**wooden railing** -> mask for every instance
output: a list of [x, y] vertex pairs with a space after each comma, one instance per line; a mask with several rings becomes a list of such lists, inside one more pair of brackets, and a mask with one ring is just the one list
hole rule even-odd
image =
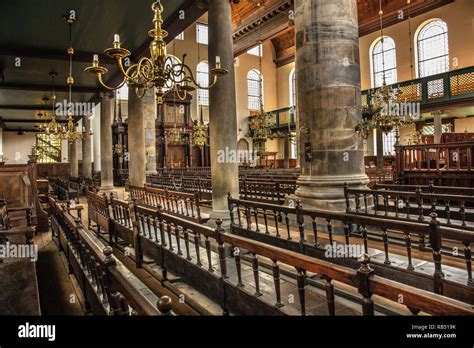
[[[141, 247], [144, 254], [154, 259], [161, 267], [163, 279], [167, 279], [168, 270], [176, 274], [192, 286], [220, 304], [224, 313], [249, 314], [291, 314], [291, 306], [282, 299], [282, 271], [293, 269], [296, 279], [296, 289], [299, 299], [299, 311], [300, 315], [312, 314], [307, 307], [309, 290], [306, 286], [308, 277], [316, 273], [325, 283], [327, 311], [330, 315], [336, 315], [334, 281], [343, 283], [361, 294], [363, 298], [361, 311], [363, 315], [374, 315], [374, 295], [396, 302], [402, 293], [405, 299], [404, 303], [414, 314], [420, 311], [437, 315], [473, 315], [474, 311], [470, 305], [413, 287], [375, 276], [368, 255], [363, 256], [360, 266], [356, 270], [240, 236], [225, 233], [221, 226], [222, 221], [217, 221], [217, 228], [213, 229], [155, 210], [142, 207], [135, 207], [136, 223], [139, 230]], [[260, 286], [264, 279], [261, 269], [265, 260], [269, 260], [274, 282], [265, 281], [265, 286]], [[232, 256], [226, 254], [226, 246], [231, 246]], [[212, 244], [217, 245], [217, 256], [211, 247]], [[217, 257], [218, 262], [212, 262]], [[248, 276], [253, 274], [253, 280]]]
[[[401, 92], [398, 98], [397, 102], [420, 102], [421, 106], [430, 105], [442, 102], [460, 100], [474, 97], [474, 66], [439, 74], [398, 83], [391, 85], [391, 87]], [[369, 104], [373, 94], [377, 90], [372, 89], [362, 91], [362, 107], [366, 109]]]
[[[407, 282], [420, 288], [453, 297], [467, 302], [474, 303], [473, 291], [471, 245], [474, 241], [474, 234], [470, 232], [451, 228], [439, 227], [435, 213], [427, 223], [420, 223], [342, 213], [332, 213], [327, 211], [305, 210], [298, 203], [294, 208], [290, 207], [239, 200], [229, 197], [229, 209], [231, 216], [231, 230], [234, 234], [318, 258], [327, 259], [326, 251], [335, 245], [340, 245], [344, 251], [359, 245], [368, 253], [370, 234], [376, 235], [383, 244], [383, 253], [378, 253], [373, 262], [378, 274], [393, 280]], [[444, 239], [454, 240], [464, 247], [464, 257], [466, 265], [465, 275], [455, 283], [446, 279], [443, 273], [441, 251]], [[412, 236], [419, 236], [421, 245], [429, 244], [426, 256], [432, 255], [434, 270], [432, 278], [426, 278], [426, 274], [416, 273], [412, 253]], [[394, 231], [404, 235], [405, 255], [397, 256], [390, 252], [392, 245], [390, 236]], [[354, 260], [349, 257], [339, 258], [330, 258], [331, 262], [350, 267], [356, 267]], [[343, 241], [336, 242], [336, 236], [342, 233]], [[292, 226], [297, 226], [297, 232], [292, 230]], [[321, 232], [325, 232], [325, 238], [321, 238]]]
[[201, 212], [201, 207], [200, 198], [198, 193], [188, 193], [172, 191], [165, 189], [161, 189], [149, 187], [141, 187], [129, 186], [130, 197], [139, 204], [155, 208], [160, 208], [167, 212], [181, 216], [186, 219], [190, 219], [199, 223], [204, 223], [209, 220], [209, 216]]
[[396, 178], [399, 184], [415, 184], [420, 185], [429, 183], [429, 181], [433, 181], [440, 186], [456, 186], [473, 187], [474, 183], [474, 142], [465, 142], [461, 143], [452, 143], [428, 145], [428, 144], [404, 146], [396, 146]]
[[346, 185], [344, 189], [344, 193], [346, 201], [346, 212], [351, 213], [380, 216], [387, 218], [400, 219], [419, 221], [425, 221], [433, 213], [442, 218], [440, 221], [441, 225], [474, 231], [474, 210], [465, 207], [474, 207], [474, 196], [470, 195], [462, 195], [431, 193], [423, 192], [419, 187], [414, 191], [403, 191], [360, 189], [356, 189], [350, 188]]
[[119, 261], [112, 255], [113, 249], [105, 245], [91, 233], [83, 227], [79, 218], [76, 219], [71, 215], [57, 202], [53, 200], [52, 227], [55, 235], [58, 239], [60, 248], [67, 258], [69, 269], [75, 276], [85, 299], [85, 311], [97, 315], [129, 316], [134, 315], [171, 315], [171, 299], [167, 297], [159, 298], [155, 295]]

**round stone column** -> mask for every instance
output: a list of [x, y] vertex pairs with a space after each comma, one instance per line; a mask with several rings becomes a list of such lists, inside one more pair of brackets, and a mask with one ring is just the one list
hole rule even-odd
[[89, 116], [83, 116], [82, 123], [85, 130], [82, 141], [82, 176], [85, 178], [92, 178], [92, 154], [91, 150], [92, 146], [92, 136], [90, 135], [91, 125], [91, 121]]
[[143, 99], [139, 99], [136, 94], [135, 89], [129, 88], [128, 104], [128, 149], [130, 158], [129, 167], [129, 179], [130, 185], [142, 187], [145, 183], [146, 179], [146, 169], [145, 146], [144, 112], [144, 103]]
[[114, 98], [112, 93], [101, 93], [101, 103], [100, 138], [101, 160], [101, 191], [109, 192], [113, 190], [113, 155], [112, 132], [112, 127], [114, 108]]
[[361, 112], [359, 50], [359, 38], [356, 0], [295, 0], [296, 18], [296, 74], [297, 78], [299, 127], [308, 127], [308, 133], [300, 132], [300, 162], [302, 173], [298, 181], [299, 186], [296, 195], [304, 207], [336, 211], [345, 211], [345, 206], [343, 187], [345, 183], [353, 187], [365, 187], [368, 182], [364, 167], [364, 155], [362, 141], [353, 130], [361, 118]]
[[238, 165], [237, 161], [230, 161], [234, 156], [230, 156], [223, 161], [219, 161], [221, 151], [228, 153], [237, 150], [237, 121], [234, 64], [231, 5], [227, 0], [208, 0], [209, 32], [209, 65], [210, 69], [214, 68], [216, 63], [216, 57], [220, 56], [222, 67], [229, 70], [228, 74], [220, 78], [215, 86], [209, 92], [210, 104], [209, 108], [210, 118], [210, 149], [212, 184], [212, 205], [213, 211], [210, 218], [220, 218], [224, 220], [230, 220], [228, 209], [227, 195], [228, 191], [236, 198], [239, 194]]
[[70, 173], [71, 177], [75, 177], [76, 179], [79, 175], [78, 166], [78, 145], [77, 141], [73, 141], [68, 143], [69, 147], [69, 153]]

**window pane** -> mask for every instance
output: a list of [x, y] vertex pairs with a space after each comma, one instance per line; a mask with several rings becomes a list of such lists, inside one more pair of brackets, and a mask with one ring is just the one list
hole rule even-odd
[[[205, 87], [209, 86], [209, 67], [208, 62], [202, 62], [198, 64], [197, 69], [197, 81], [201, 86]], [[198, 89], [197, 92], [198, 101], [198, 105], [209, 106], [209, 91], [205, 89]]]
[[445, 72], [449, 70], [449, 55], [448, 32], [446, 23], [440, 20], [436, 20], [425, 25], [418, 35], [418, 56], [419, 76], [424, 77]]
[[259, 46], [256, 46], [247, 51], [247, 53], [252, 55], [259, 56], [263, 56], [263, 49], [262, 45], [257, 45]]
[[396, 52], [395, 43], [393, 39], [389, 37], [385, 37], [377, 42], [373, 48], [372, 52], [373, 74], [374, 86], [375, 88], [383, 86], [385, 75], [385, 83], [388, 85], [397, 83], [397, 73]]
[[38, 152], [38, 163], [57, 163], [61, 162], [61, 140], [46, 134], [36, 134], [36, 141]]
[[181, 32], [177, 37], [176, 35], [176, 40], [184, 40], [184, 32]]
[[394, 146], [395, 142], [395, 131], [393, 131], [387, 134], [383, 133], [383, 154], [386, 156], [391, 155], [395, 155], [395, 150]]
[[263, 98], [261, 101], [260, 99], [263, 94], [261, 90], [263, 82], [260, 72], [254, 70], [250, 70], [247, 76], [248, 90], [248, 110], [260, 110], [262, 102], [263, 106]]
[[198, 43], [203, 44], [208, 44], [208, 27], [206, 24], [198, 23], [196, 27], [197, 41]]

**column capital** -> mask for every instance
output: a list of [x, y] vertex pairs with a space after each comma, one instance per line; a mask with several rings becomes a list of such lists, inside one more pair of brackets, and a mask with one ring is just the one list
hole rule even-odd
[[113, 99], [114, 97], [114, 93], [111, 91], [100, 91], [100, 93], [99, 94], [101, 99]]

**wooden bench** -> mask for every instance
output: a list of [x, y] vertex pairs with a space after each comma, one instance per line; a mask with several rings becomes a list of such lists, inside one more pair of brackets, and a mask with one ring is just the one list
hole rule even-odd
[[[32, 225], [31, 214], [32, 208], [26, 207], [11, 208], [9, 209], [5, 201], [0, 201], [0, 243], [2, 244], [7, 241], [9, 237], [20, 235], [24, 235], [26, 240], [25, 241], [26, 244], [32, 244], [34, 235], [36, 231], [36, 227]], [[11, 217], [11, 213], [16, 213], [25, 214], [25, 217], [13, 218]], [[21, 224], [17, 223], [21, 220]], [[13, 219], [13, 225], [11, 224]]]
[[119, 261], [112, 255], [113, 249], [105, 245], [95, 236], [83, 227], [79, 219], [72, 216], [57, 202], [53, 200], [54, 208], [54, 214], [52, 218], [52, 225], [59, 242], [59, 246], [63, 250], [68, 262], [70, 272], [74, 274], [85, 299], [85, 312], [97, 315], [117, 316], [156, 315], [171, 315], [171, 299], [165, 296], [160, 299], [155, 295]]
[[161, 189], [149, 187], [140, 187], [130, 186], [130, 196], [137, 204], [155, 208], [161, 208], [166, 212], [180, 216], [186, 219], [200, 223], [206, 223], [209, 219], [209, 215], [201, 212], [201, 205], [198, 193], [188, 193], [172, 191], [165, 189]]
[[[136, 224], [139, 235], [139, 246], [143, 254], [153, 259], [160, 267], [162, 279], [167, 280], [169, 271], [222, 306], [223, 314], [277, 315], [322, 314], [337, 315], [340, 304], [335, 297], [334, 282], [343, 283], [362, 296], [360, 312], [352, 308], [352, 314], [374, 315], [374, 294], [396, 305], [400, 295], [406, 300], [402, 303], [415, 314], [421, 311], [429, 314], [440, 315], [474, 315], [474, 310], [471, 305], [375, 275], [368, 255], [364, 255], [356, 270], [237, 235], [227, 234], [221, 227], [222, 222], [218, 220], [216, 230], [152, 209], [135, 206]], [[324, 283], [325, 295], [318, 295], [310, 288], [306, 286], [316, 276]], [[322, 297], [327, 307], [317, 306], [315, 310], [313, 299], [317, 296]], [[299, 298], [299, 303], [292, 303], [285, 297], [293, 293]], [[269, 274], [264, 273], [264, 264], [270, 265]], [[217, 252], [212, 249], [211, 245], [217, 245]], [[225, 251], [230, 247], [232, 256]], [[287, 277], [282, 278], [283, 272]]]
[[[229, 197], [229, 211], [231, 215], [231, 232], [237, 235], [321, 259], [328, 260], [338, 265], [355, 268], [357, 264], [353, 257], [327, 258], [328, 247], [340, 246], [344, 250], [351, 250], [350, 248], [358, 245], [364, 252], [372, 255], [373, 264], [377, 274], [389, 279], [406, 283], [424, 290], [431, 291], [474, 304], [474, 285], [472, 277], [472, 266], [471, 245], [474, 241], [474, 234], [468, 231], [439, 226], [434, 213], [428, 222], [422, 223], [343, 213], [313, 210], [305, 210], [299, 203], [294, 207], [290, 207], [240, 200]], [[444, 239], [455, 240], [461, 247], [459, 253], [464, 258], [466, 267], [464, 271], [444, 265], [441, 252]], [[419, 238], [419, 242], [426, 257], [432, 260], [431, 266], [415, 261], [412, 256], [412, 240], [415, 236]], [[394, 244], [391, 235], [394, 231], [403, 235], [405, 252], [403, 255], [391, 253]], [[383, 245], [383, 250], [369, 249], [368, 242], [371, 235], [376, 237]], [[424, 267], [434, 270], [431, 274], [425, 271]], [[321, 238], [321, 232], [325, 232], [325, 239]], [[445, 277], [444, 272], [449, 272], [450, 277]], [[298, 228], [293, 231], [293, 225]]]
[[[88, 216], [88, 228], [94, 228], [97, 235], [101, 238], [105, 239], [106, 235], [108, 235], [108, 241], [112, 244], [111, 221], [110, 216], [109, 202], [108, 197], [104, 194], [99, 194], [88, 192], [87, 194]], [[93, 221], [95, 225], [92, 224]]]
[[423, 192], [419, 187], [416, 191], [403, 191], [360, 189], [353, 189], [345, 185], [344, 192], [346, 203], [346, 211], [350, 213], [379, 216], [387, 218], [402, 219], [414, 221], [423, 221], [429, 218], [430, 214], [435, 213], [439, 216], [441, 225], [474, 231], [474, 209], [470, 209], [465, 207], [474, 207], [474, 196]]

